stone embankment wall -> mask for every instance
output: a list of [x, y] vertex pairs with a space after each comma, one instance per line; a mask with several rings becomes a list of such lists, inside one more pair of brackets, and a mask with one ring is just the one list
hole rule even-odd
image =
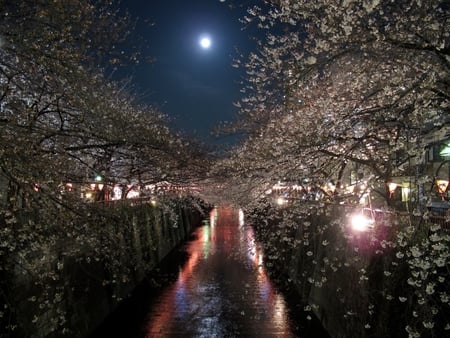
[[107, 221], [100, 224], [86, 224], [84, 231], [78, 231], [76, 237], [68, 229], [66, 235], [56, 235], [52, 245], [37, 248], [34, 257], [9, 256], [9, 259], [17, 261], [17, 268], [13, 271], [3, 272], [3, 278], [8, 278], [7, 290], [1, 290], [12, 306], [8, 312], [3, 312], [2, 322], [6, 325], [14, 324], [3, 337], [86, 337], [92, 332], [145, 277], [168, 253], [188, 239], [194, 228], [200, 224], [204, 216], [199, 208], [195, 208], [181, 201], [174, 200], [163, 206], [157, 206], [147, 203], [97, 206], [99, 215], [103, 213]]

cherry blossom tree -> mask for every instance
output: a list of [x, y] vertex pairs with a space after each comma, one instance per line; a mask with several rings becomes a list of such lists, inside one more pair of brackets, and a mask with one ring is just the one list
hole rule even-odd
[[[127, 254], [128, 247], [121, 245], [124, 228], [119, 231], [113, 227], [120, 222], [120, 214], [106, 210], [100, 204], [90, 203], [80, 196], [80, 191], [67, 187], [68, 183], [80, 187], [88, 185], [100, 174], [104, 184], [120, 182], [144, 184], [167, 180], [178, 183], [193, 180], [206, 170], [208, 164], [200, 150], [169, 128], [167, 117], [151, 107], [137, 104], [137, 94], [132, 93], [126, 82], [111, 82], [109, 75], [113, 68], [133, 62], [142, 62], [138, 42], [130, 38], [133, 27], [131, 20], [120, 12], [113, 1], [102, 2], [82, 1], [6, 1], [0, 3], [0, 264], [0, 326], [9, 333], [19, 330], [24, 320], [43, 332], [67, 333], [69, 317], [64, 305], [71, 289], [69, 280], [63, 280], [63, 271], [70, 273], [63, 261], [101, 261], [112, 274], [105, 284], [126, 282], [132, 267], [118, 266], [122, 255]], [[19, 309], [18, 300], [28, 303], [34, 311], [29, 319]], [[123, 275], [120, 279], [112, 276], [122, 270]], [[49, 320], [48, 313], [55, 314]]]
[[[430, 138], [442, 139], [449, 116], [449, 37], [448, 4], [443, 1], [285, 1], [268, 2], [251, 7], [243, 20], [245, 24], [258, 26], [263, 31], [258, 50], [246, 60], [237, 60], [236, 66], [245, 68], [247, 75], [243, 99], [237, 104], [241, 111], [236, 123], [227, 130], [246, 132], [249, 138], [213, 169], [221, 177], [226, 176], [231, 197], [250, 211], [257, 210], [254, 222], [259, 228], [268, 250], [278, 266], [285, 266], [293, 250], [304, 254], [299, 269], [321, 275], [316, 277], [300, 276], [299, 280], [320, 288], [333, 277], [335, 294], [343, 290], [338, 277], [342, 271], [338, 266], [351, 266], [354, 272], [354, 284], [369, 280], [366, 274], [376, 271], [384, 277], [373, 275], [370, 280], [374, 298], [358, 305], [350, 301], [341, 308], [350, 328], [361, 327], [361, 334], [382, 333], [381, 325], [374, 323], [395, 308], [405, 314], [396, 324], [410, 337], [440, 334], [450, 327], [444, 319], [448, 311], [448, 298], [443, 286], [449, 274], [444, 267], [448, 262], [448, 235], [426, 217], [422, 209], [434, 180], [424, 170], [424, 153]], [[347, 240], [345, 211], [330, 206], [329, 202], [343, 202], [340, 187], [353, 170], [373, 194], [379, 197], [377, 208], [391, 204], [385, 185], [395, 176], [411, 177], [415, 186], [426, 186], [421, 195], [417, 189], [415, 203], [406, 217], [396, 216], [394, 237], [379, 239], [378, 259], [366, 260], [357, 252], [336, 257], [335, 252], [318, 262], [332, 237], [336, 252], [346, 253], [347, 248], [339, 246]], [[287, 181], [300, 185], [305, 181], [320, 193], [320, 199], [295, 201], [280, 211], [266, 194], [278, 181]], [[333, 182], [336, 191], [331, 193], [323, 188], [327, 182]], [[408, 288], [400, 292], [397, 286], [407, 280]], [[391, 301], [391, 309], [379, 305], [385, 300]], [[353, 321], [357, 312], [362, 322]], [[433, 276], [424, 270], [437, 272]], [[379, 285], [371, 280], [383, 280]], [[287, 248], [283, 254], [279, 247]], [[378, 271], [374, 266], [385, 267]]]
[[395, 158], [399, 165], [413, 158], [418, 162], [424, 147], [422, 140], [431, 127], [440, 128], [448, 115], [448, 46], [446, 6], [438, 1], [424, 5], [420, 2], [404, 3], [337, 1], [325, 1], [315, 4], [300, 1], [294, 2], [281, 1], [267, 8], [252, 7], [246, 21], [257, 21], [260, 27], [267, 30], [266, 39], [260, 43], [259, 52], [252, 54], [245, 65], [248, 75], [247, 87], [243, 91], [248, 94], [240, 103], [241, 117], [235, 127], [251, 134], [256, 143], [273, 150], [275, 157], [279, 159], [281, 153], [288, 154], [290, 165], [277, 165], [281, 178], [283, 169], [292, 170], [300, 165], [314, 172], [329, 175], [323, 167], [325, 162], [331, 167], [357, 161], [370, 175], [387, 182], [394, 173], [391, 164]]

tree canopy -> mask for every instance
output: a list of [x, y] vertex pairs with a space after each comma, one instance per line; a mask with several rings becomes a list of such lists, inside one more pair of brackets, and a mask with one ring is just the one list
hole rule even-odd
[[[17, 305], [12, 296], [20, 285], [16, 283], [24, 275], [33, 280], [33, 291], [24, 288], [24, 292], [36, 292], [27, 301], [38, 309], [33, 320], [35, 327], [50, 327], [49, 331], [67, 332], [67, 319], [60, 307], [63, 302], [61, 287], [56, 284], [62, 270], [62, 256], [75, 260], [101, 260], [112, 269], [119, 255], [129, 248], [120, 245], [118, 232], [108, 225], [120, 222], [118, 214], [104, 209], [101, 204], [90, 203], [82, 193], [94, 183], [105, 187], [120, 183], [126, 190], [131, 184], [139, 187], [165, 180], [175, 183], [190, 184], [205, 172], [208, 162], [198, 146], [170, 129], [168, 117], [153, 107], [139, 103], [139, 93], [134, 93], [127, 79], [113, 81], [110, 75], [118, 67], [144, 61], [140, 54], [140, 40], [133, 37], [133, 21], [118, 8], [115, 1], [16, 1], [2, 0], [0, 4], [0, 277], [0, 324], [8, 333], [17, 330]], [[47, 321], [40, 311], [47, 311], [49, 307], [60, 315]]]
[[251, 54], [248, 60], [238, 60], [237, 66], [244, 67], [248, 75], [243, 98], [238, 104], [241, 113], [233, 129], [246, 132], [250, 137], [241, 149], [236, 150], [237, 168], [242, 168], [248, 177], [266, 177], [272, 180], [292, 177], [325, 180], [340, 180], [339, 174], [351, 163], [356, 163], [367, 179], [372, 178], [386, 182], [396, 175], [408, 175], [412, 163], [421, 163], [428, 134], [437, 137], [448, 119], [449, 75], [448, 3], [440, 1], [330, 1], [317, 2], [299, 1], [276, 1], [251, 8], [244, 21], [249, 25], [256, 25], [266, 32], [260, 41], [258, 51]]
[[[247, 25], [255, 25], [263, 31], [257, 50], [246, 59], [237, 60], [235, 65], [246, 70], [247, 80], [242, 90], [244, 97], [237, 105], [240, 109], [238, 120], [226, 130], [245, 132], [249, 137], [225, 159], [215, 165], [213, 172], [223, 179], [224, 191], [248, 212], [249, 219], [258, 229], [272, 265], [282, 266], [300, 290], [320, 289], [318, 295], [354, 295], [359, 304], [342, 296], [331, 308], [338, 327], [346, 327], [358, 336], [393, 335], [392, 327], [410, 337], [441, 335], [450, 328], [447, 319], [449, 304], [445, 284], [448, 277], [448, 233], [442, 229], [444, 220], [431, 219], [427, 208], [437, 197], [434, 165], [426, 162], [425, 153], [437, 142], [448, 141], [450, 41], [449, 4], [445, 1], [415, 1], [344, 0], [302, 1], [268, 1], [250, 8], [243, 22]], [[352, 233], [349, 221], [352, 212], [363, 208], [374, 209], [396, 217], [380, 225], [375, 219], [374, 231], [385, 231], [391, 236], [368, 235], [375, 252], [366, 257], [363, 248], [351, 241], [365, 236]], [[389, 186], [396, 178], [403, 180], [412, 197], [401, 202], [401, 210], [394, 209]], [[403, 313], [388, 328], [383, 330], [384, 321], [396, 311]], [[359, 198], [368, 195], [370, 203], [359, 204]], [[319, 304], [310, 304], [320, 313]], [[351, 291], [356, 285], [359, 291]]]

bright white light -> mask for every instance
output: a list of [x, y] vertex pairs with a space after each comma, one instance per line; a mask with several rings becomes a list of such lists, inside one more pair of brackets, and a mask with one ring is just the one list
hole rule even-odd
[[351, 219], [351, 223], [352, 227], [355, 231], [357, 231], [361, 232], [369, 230], [372, 226], [372, 220], [365, 216], [360, 214], [356, 215], [353, 215]]
[[276, 201], [279, 206], [286, 204], [287, 200], [282, 197], [278, 197]]
[[204, 37], [200, 39], [200, 46], [204, 49], [208, 49], [211, 45], [211, 39], [207, 37]]

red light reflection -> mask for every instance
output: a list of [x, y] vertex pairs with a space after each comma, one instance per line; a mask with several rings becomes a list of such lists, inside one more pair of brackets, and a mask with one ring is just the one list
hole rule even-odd
[[147, 337], [160, 337], [179, 336], [190, 337], [209, 336], [214, 337], [235, 336], [241, 331], [257, 336], [270, 334], [279, 337], [292, 337], [287, 307], [283, 296], [277, 292], [267, 275], [263, 265], [263, 257], [262, 250], [255, 241], [253, 229], [243, 223], [242, 211], [228, 207], [213, 209], [210, 216], [210, 223], [202, 226], [196, 230], [196, 239], [188, 243], [187, 250], [189, 258], [179, 273], [177, 281], [164, 290], [155, 304], [150, 310], [146, 327]]

